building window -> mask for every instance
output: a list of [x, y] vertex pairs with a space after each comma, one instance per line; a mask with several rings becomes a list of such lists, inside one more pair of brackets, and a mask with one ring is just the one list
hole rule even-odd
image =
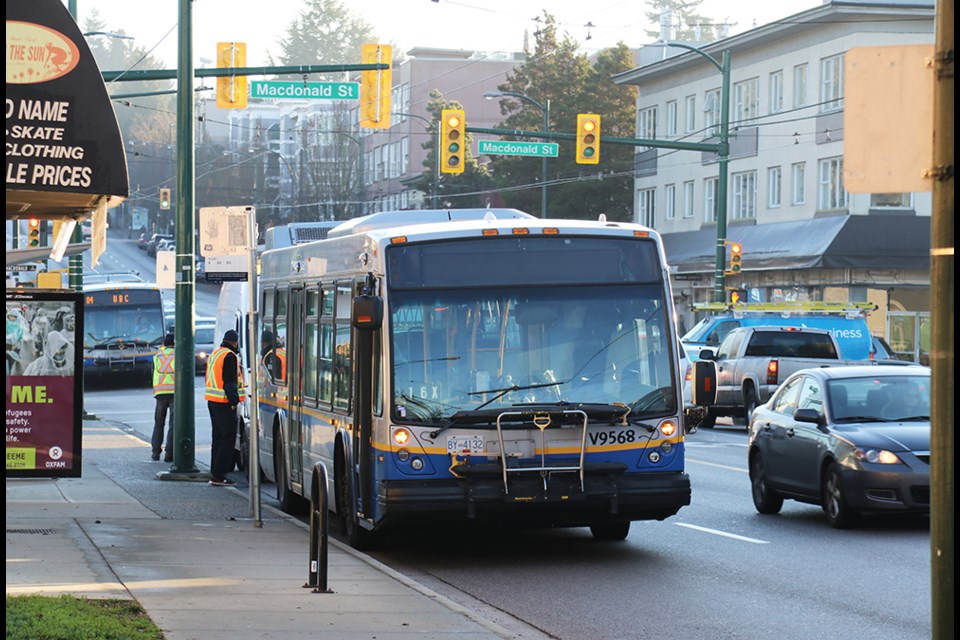
[[821, 111], [829, 111], [843, 108], [843, 93], [844, 65], [845, 53], [821, 59], [821, 74], [820, 93]]
[[769, 108], [769, 113], [780, 113], [783, 109], [783, 70], [771, 73], [769, 77], [769, 99], [770, 103]]
[[695, 206], [694, 197], [695, 193], [694, 186], [695, 185], [694, 181], [686, 181], [683, 185], [683, 218], [693, 218]]
[[704, 179], [704, 222], [709, 223], [715, 223], [717, 220], [717, 202], [718, 180], [717, 176]]
[[665, 187], [665, 220], [674, 220], [676, 211], [676, 188], [674, 184], [667, 184]]
[[[656, 127], [657, 109], [655, 106], [639, 111], [639, 116], [637, 136], [639, 139], [656, 140]], [[651, 147], [639, 147], [640, 150], [648, 149]]]
[[720, 131], [721, 115], [721, 95], [720, 88], [705, 92], [704, 111], [704, 128], [709, 135], [719, 135]]
[[677, 136], [677, 128], [678, 106], [676, 101], [668, 101], [666, 105], [666, 116], [667, 120], [666, 127], [666, 136]]
[[807, 105], [807, 74], [808, 64], [795, 65], [793, 71], [793, 107], [796, 108], [802, 107]]
[[875, 193], [871, 194], [870, 207], [873, 208], [913, 209], [913, 204], [912, 193], [885, 193], [879, 194]]
[[767, 188], [768, 192], [768, 208], [779, 208], [781, 205], [781, 167], [777, 166], [768, 168], [767, 174], [768, 180]]
[[847, 196], [843, 184], [842, 174], [843, 170], [843, 161], [842, 157], [824, 159], [819, 161], [818, 182], [818, 210], [844, 209], [847, 205]]
[[691, 95], [685, 98], [685, 127], [684, 129], [685, 133], [690, 133], [696, 130], [696, 100], [695, 96]]
[[759, 91], [758, 89], [759, 81], [758, 77], [734, 84], [734, 121], [740, 126], [755, 124], [759, 111]]
[[650, 189], [638, 190], [638, 223], [654, 229], [655, 215], [655, 206], [656, 202], [655, 193], [655, 189]]
[[735, 220], [746, 219], [752, 219], [756, 217], [756, 171], [745, 172], [733, 174], [732, 205], [731, 218]]
[[404, 137], [401, 142], [401, 174], [404, 175], [408, 172], [409, 166], [409, 137]]
[[801, 205], [805, 203], [805, 163], [801, 162], [792, 164], [791, 169], [792, 180], [791, 201], [791, 205]]

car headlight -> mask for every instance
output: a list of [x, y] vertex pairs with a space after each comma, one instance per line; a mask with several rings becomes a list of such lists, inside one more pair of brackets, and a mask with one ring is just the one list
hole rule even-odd
[[868, 449], [856, 448], [854, 454], [856, 459], [862, 462], [867, 462], [879, 464], [902, 464], [902, 462], [896, 454], [887, 450], [877, 449]]

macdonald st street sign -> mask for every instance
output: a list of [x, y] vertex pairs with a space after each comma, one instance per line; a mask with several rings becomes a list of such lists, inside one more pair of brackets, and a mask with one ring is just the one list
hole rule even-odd
[[499, 141], [489, 140], [479, 140], [478, 145], [478, 153], [489, 155], [507, 155], [541, 157], [559, 157], [559, 145], [554, 143], [512, 141], [503, 140]]
[[250, 81], [250, 99], [286, 99], [309, 100], [359, 100], [359, 83], [353, 82], [314, 82], [292, 81]]

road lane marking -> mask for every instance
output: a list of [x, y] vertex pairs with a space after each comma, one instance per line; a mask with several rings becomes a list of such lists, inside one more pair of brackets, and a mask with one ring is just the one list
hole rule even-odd
[[769, 541], [761, 540], [742, 536], [718, 530], [698, 526], [684, 523], [674, 523], [675, 525], [684, 527], [707, 533], [755, 544], [769, 544]]
[[747, 469], [714, 463], [701, 460], [692, 459], [689, 457], [685, 457], [686, 462], [690, 463], [690, 462], [707, 466], [744, 473], [748, 473]]

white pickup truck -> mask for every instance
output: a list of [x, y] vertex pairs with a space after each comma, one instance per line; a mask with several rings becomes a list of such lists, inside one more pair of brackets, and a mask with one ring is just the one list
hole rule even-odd
[[794, 327], [762, 327], [740, 327], [728, 333], [715, 352], [706, 349], [700, 353], [701, 360], [715, 368], [716, 394], [698, 427], [711, 429], [719, 416], [743, 417], [748, 426], [754, 409], [768, 400], [783, 380], [796, 371], [806, 368], [852, 364], [841, 359], [838, 343], [828, 330]]

